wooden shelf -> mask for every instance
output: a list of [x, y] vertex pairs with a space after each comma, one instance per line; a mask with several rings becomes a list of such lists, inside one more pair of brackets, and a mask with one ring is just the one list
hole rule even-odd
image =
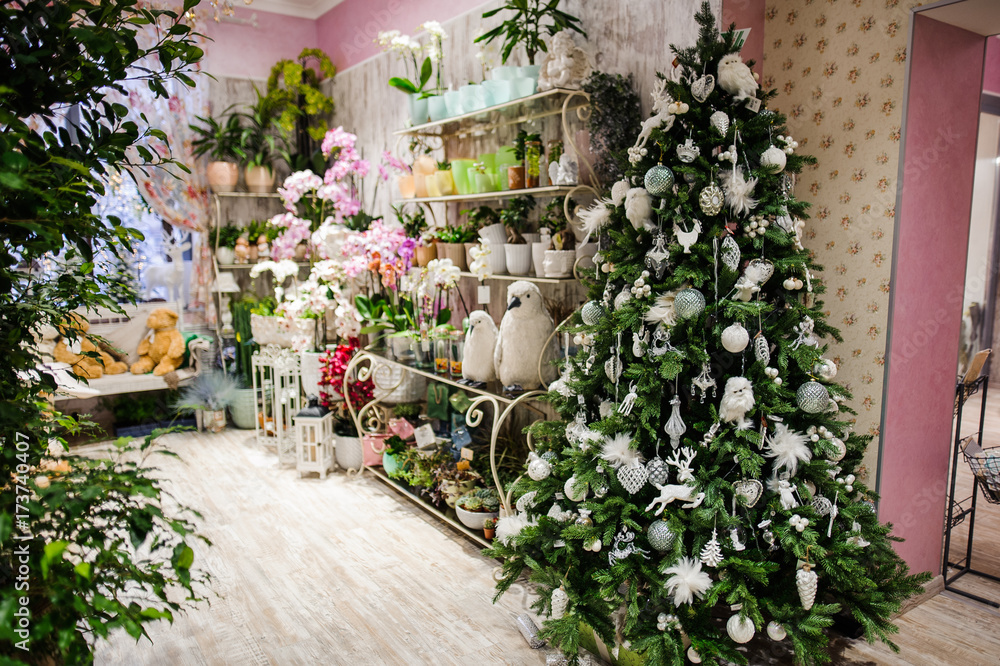
[[[487, 280], [512, 281], [518, 281], [522, 280], [535, 283], [546, 284], [566, 284], [578, 282], [575, 277], [561, 278], [538, 277], [531, 275], [520, 276], [514, 275], [501, 274], [499, 275], [492, 275], [485, 279]], [[474, 278], [478, 280], [478, 276], [469, 272], [461, 272], [462, 277]]]
[[[425, 123], [393, 132], [396, 136], [419, 135], [444, 136], [466, 134], [484, 133], [501, 126], [522, 123], [545, 117], [562, 114], [568, 98], [579, 96], [582, 101], [578, 104], [568, 106], [565, 111], [574, 110], [589, 106], [589, 95], [581, 90], [553, 89], [475, 111], [437, 121]], [[463, 121], [468, 121], [466, 127], [462, 127]]]
[[499, 200], [519, 196], [549, 197], [564, 196], [580, 186], [576, 185], [559, 185], [513, 190], [495, 191], [482, 193], [462, 195], [461, 194], [435, 197], [425, 197], [402, 199], [395, 200], [395, 204], [414, 203], [426, 203]]
[[277, 192], [263, 193], [256, 193], [236, 191], [237, 192], [213, 192], [213, 196], [224, 198], [280, 198], [280, 196]]
[[[236, 264], [219, 264], [218, 267], [221, 270], [248, 270], [253, 268], [258, 263], [263, 263], [261, 262], [252, 262], [254, 263]], [[296, 261], [295, 263], [302, 267], [306, 267], [310, 266], [310, 262], [306, 261]]]

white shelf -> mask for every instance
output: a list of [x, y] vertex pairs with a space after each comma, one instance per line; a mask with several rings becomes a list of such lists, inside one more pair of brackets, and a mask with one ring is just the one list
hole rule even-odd
[[280, 196], [277, 192], [261, 193], [256, 193], [237, 191], [232, 192], [213, 192], [213, 196], [224, 198], [280, 198]]
[[551, 197], [564, 196], [580, 186], [576, 185], [559, 185], [513, 190], [495, 191], [482, 193], [462, 195], [461, 194], [435, 197], [424, 197], [395, 200], [396, 204], [411, 203], [424, 203], [498, 200], [520, 196]]
[[[535, 283], [550, 284], [566, 284], [579, 282], [574, 277], [560, 278], [539, 277], [531, 275], [517, 276], [519, 275], [498, 274], [500, 275], [490, 275], [486, 280], [515, 281], [519, 281], [523, 280]], [[461, 272], [461, 276], [471, 278], [478, 279], [477, 275], [470, 272]]]

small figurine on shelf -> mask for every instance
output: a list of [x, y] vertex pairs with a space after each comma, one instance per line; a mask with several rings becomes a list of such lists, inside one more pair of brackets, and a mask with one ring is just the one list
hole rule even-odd
[[247, 264], [250, 256], [250, 250], [248, 241], [246, 237], [242, 236], [237, 239], [234, 251], [235, 264]]
[[554, 88], [569, 89], [578, 89], [590, 70], [586, 53], [576, 45], [568, 30], [564, 30], [555, 34], [552, 38], [545, 58], [541, 64], [538, 82], [538, 89], [543, 92]]

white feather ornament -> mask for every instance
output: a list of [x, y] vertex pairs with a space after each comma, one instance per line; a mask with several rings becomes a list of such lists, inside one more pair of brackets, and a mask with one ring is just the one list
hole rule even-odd
[[612, 186], [611, 193], [611, 200], [616, 207], [622, 206], [625, 200], [627, 193], [631, 186], [626, 178], [617, 182]]
[[660, 295], [644, 316], [644, 321], [655, 324], [657, 323], [662, 324], [666, 327], [672, 327], [676, 322], [676, 313], [674, 307], [674, 302], [680, 290], [671, 290]]
[[613, 436], [605, 438], [601, 453], [599, 457], [609, 463], [615, 470], [623, 465], [629, 465], [639, 461], [640, 455], [638, 451], [631, 448], [632, 436], [624, 433], [619, 433]]
[[810, 565], [806, 564], [803, 568], [797, 571], [796, 578], [796, 584], [802, 606], [806, 610], [810, 610], [814, 604], [818, 586], [818, 575], [812, 570]]
[[611, 216], [611, 212], [608, 206], [614, 203], [609, 199], [599, 199], [594, 205], [578, 213], [578, 217], [586, 239], [588, 239], [592, 236], [596, 237], [600, 232], [604, 228], [610, 223]]
[[505, 516], [499, 519], [497, 523], [495, 536], [497, 540], [509, 546], [514, 539], [519, 536], [523, 529], [536, 524], [534, 519], [529, 520], [526, 514], [519, 513], [509, 516]]
[[768, 440], [766, 457], [775, 458], [775, 469], [786, 469], [791, 476], [795, 476], [799, 462], [809, 462], [813, 456], [808, 444], [809, 439], [805, 434], [792, 430], [785, 423], [777, 423], [774, 428], [774, 432]]
[[758, 202], [751, 196], [758, 179], [751, 177], [748, 181], [744, 176], [742, 167], [737, 167], [730, 171], [724, 171], [719, 175], [723, 185], [722, 189], [725, 196], [725, 201], [735, 215], [740, 215], [748, 213], [756, 207]]
[[626, 217], [636, 230], [642, 230], [651, 231], [655, 230], [656, 226], [651, 219], [653, 214], [652, 199], [648, 192], [643, 188], [631, 188], [626, 192], [625, 203]]
[[676, 607], [684, 604], [692, 604], [696, 598], [700, 599], [712, 585], [712, 578], [702, 570], [701, 562], [692, 558], [682, 557], [673, 565], [662, 572], [670, 576], [664, 584], [667, 593], [673, 595], [673, 602]]

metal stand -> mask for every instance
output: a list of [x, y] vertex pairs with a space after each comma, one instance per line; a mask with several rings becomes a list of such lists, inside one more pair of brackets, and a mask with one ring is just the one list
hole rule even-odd
[[[1000, 603], [954, 587], [955, 582], [965, 575], [970, 574], [1000, 583], [1000, 577], [977, 570], [972, 567], [972, 560], [979, 481], [977, 477], [973, 476], [973, 487], [971, 496], [962, 500], [955, 500], [958, 467], [962, 462], [959, 457], [965, 446], [973, 436], [981, 446], [983, 433], [987, 401], [988, 375], [982, 375], [970, 382], [960, 380], [956, 387], [956, 423], [952, 454], [950, 487], [948, 499], [948, 512], [945, 530], [944, 559], [944, 569], [945, 589], [987, 605], [1000, 608]], [[969, 398], [982, 390], [982, 398], [978, 432], [966, 437], [961, 436], [962, 417], [964, 405]], [[968, 518], [968, 537], [964, 557], [956, 562], [951, 562], [950, 555], [952, 531]], [[956, 572], [949, 576], [951, 570]]]

